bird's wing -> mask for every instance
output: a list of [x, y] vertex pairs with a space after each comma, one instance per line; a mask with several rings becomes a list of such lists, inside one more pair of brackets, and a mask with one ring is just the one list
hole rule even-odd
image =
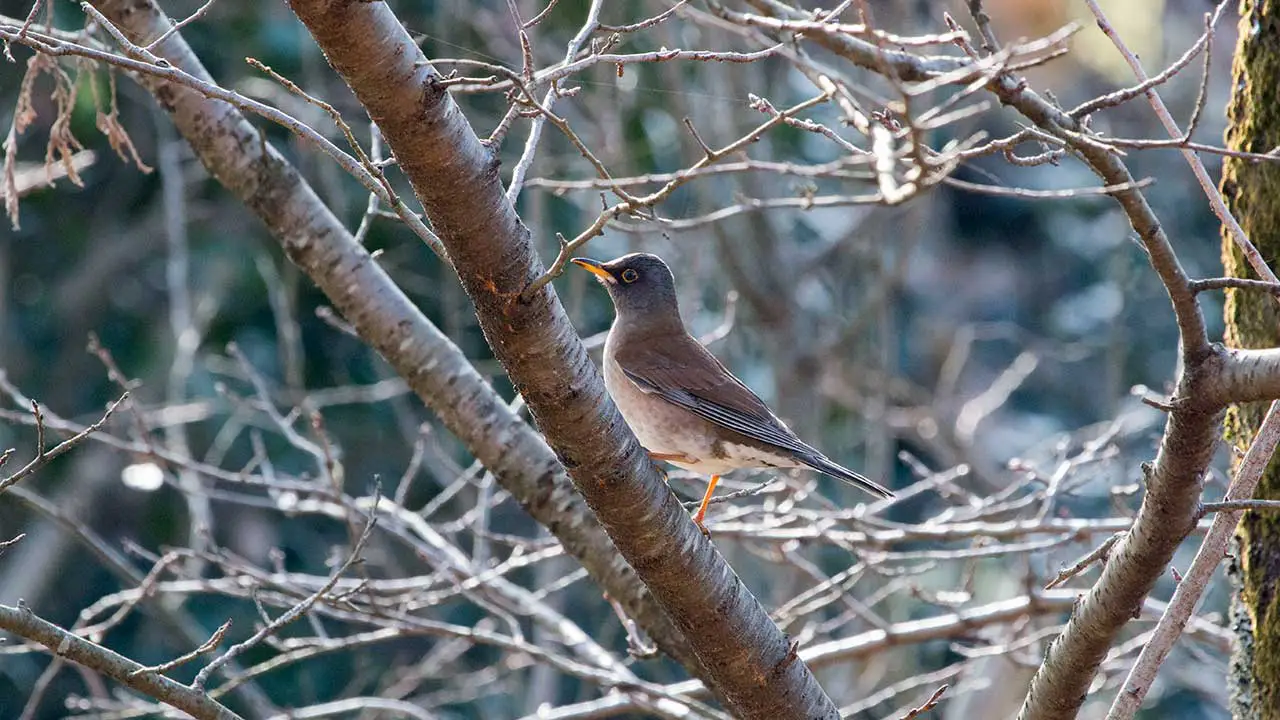
[[717, 425], [737, 432], [754, 440], [805, 456], [821, 454], [801, 441], [777, 419], [760, 398], [738, 379], [716, 358], [697, 341], [687, 334], [682, 337], [667, 338], [643, 343], [629, 343], [614, 354], [614, 359], [624, 374], [642, 390], [688, 410]]

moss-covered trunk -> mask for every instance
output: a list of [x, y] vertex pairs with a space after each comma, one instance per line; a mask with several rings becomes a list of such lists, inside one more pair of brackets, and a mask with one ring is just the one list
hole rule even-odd
[[[1237, 532], [1238, 558], [1230, 567], [1238, 591], [1232, 608], [1241, 645], [1231, 667], [1236, 690], [1232, 704], [1234, 717], [1280, 720], [1280, 572], [1280, 514], [1250, 512], [1245, 515]], [[1227, 144], [1231, 149], [1266, 153], [1280, 145], [1280, 0], [1241, 0], [1240, 34], [1233, 65], [1233, 91], [1228, 111]], [[1228, 158], [1224, 163], [1222, 189], [1231, 210], [1271, 267], [1280, 256], [1280, 165]], [[1235, 347], [1261, 348], [1280, 346], [1280, 317], [1275, 300], [1264, 293], [1228, 291], [1225, 310], [1227, 343]], [[1227, 418], [1226, 439], [1236, 447], [1245, 448], [1260, 425], [1265, 408], [1261, 403], [1233, 407]], [[1254, 277], [1242, 253], [1224, 231], [1222, 240], [1224, 267], [1229, 276]], [[1273, 461], [1258, 486], [1258, 497], [1280, 499], [1280, 469]]]

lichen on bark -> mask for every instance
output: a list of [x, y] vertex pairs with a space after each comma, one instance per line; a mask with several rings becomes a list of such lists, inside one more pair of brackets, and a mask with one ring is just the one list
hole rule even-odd
[[[1233, 662], [1233, 717], [1280, 720], [1280, 598], [1276, 593], [1280, 577], [1280, 514], [1248, 512], [1237, 529], [1238, 562], [1232, 563], [1229, 572], [1238, 591], [1236, 611], [1243, 611], [1234, 627], [1241, 636], [1239, 652]], [[1266, 153], [1280, 145], [1280, 13], [1280, 0], [1242, 0], [1240, 7], [1240, 32], [1232, 68], [1233, 96], [1228, 108], [1227, 145], [1230, 149]], [[1226, 157], [1222, 175], [1222, 190], [1230, 209], [1269, 266], [1280, 256], [1280, 165]], [[1280, 345], [1280, 318], [1275, 299], [1264, 293], [1228, 290], [1225, 303], [1226, 343], [1237, 348], [1270, 348]], [[1225, 421], [1224, 438], [1241, 452], [1253, 439], [1267, 407], [1262, 402], [1232, 406]], [[1245, 257], [1224, 228], [1222, 241], [1225, 275], [1239, 277], [1255, 277]], [[1280, 470], [1274, 460], [1260, 480], [1257, 497], [1280, 500]]]

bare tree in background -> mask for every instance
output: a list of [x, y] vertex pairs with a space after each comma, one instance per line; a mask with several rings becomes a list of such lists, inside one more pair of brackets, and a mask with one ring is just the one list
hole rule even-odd
[[[95, 680], [71, 709], [97, 717], [129, 717], [175, 707], [199, 718], [324, 716], [363, 712], [422, 718], [456, 706], [480, 708], [497, 693], [527, 698], [529, 718], [580, 718], [639, 712], [665, 717], [916, 717], [936, 708], [963, 717], [1074, 718], [1097, 689], [1112, 718], [1133, 717], [1175, 641], [1224, 655], [1231, 633], [1194, 611], [1243, 509], [1274, 513], [1274, 504], [1249, 499], [1280, 435], [1280, 420], [1267, 413], [1219, 504], [1202, 498], [1227, 407], [1280, 399], [1280, 350], [1225, 348], [1207, 330], [1201, 294], [1229, 290], [1275, 301], [1280, 285], [1208, 176], [1200, 152], [1271, 166], [1271, 155], [1192, 139], [1204, 112], [1212, 46], [1228, 3], [1217, 4], [1194, 43], [1169, 67], [1149, 78], [1097, 3], [1083, 4], [1134, 71], [1134, 85], [1065, 108], [1026, 77], [1067, 54], [1074, 24], [1017, 42], [999, 36], [980, 1], [964, 4], [969, 17], [931, 16], [925, 32], [878, 23], [865, 1], [812, 12], [770, 0], [654, 4], [632, 16], [593, 0], [555, 61], [536, 35], [554, 18], [579, 11], [553, 3], [524, 14], [520, 2], [475, 10], [507, 29], [508, 60], [428, 57], [387, 3], [291, 1], [290, 8], [360, 105], [358, 111], [250, 58], [273, 88], [271, 104], [213, 81], [183, 37], [209, 21], [207, 4], [176, 25], [150, 0], [84, 2], [84, 30], [55, 29], [43, 4], [0, 24], [7, 50], [30, 50], [6, 147], [4, 190], [11, 222], [18, 223], [17, 141], [50, 106], [48, 160], [77, 180], [76, 93], [92, 92], [97, 125], [121, 158], [149, 171], [117, 113], [118, 75], [148, 90], [210, 175], [236, 196], [332, 305], [331, 332], [357, 335], [395, 371], [384, 383], [306, 389], [297, 319], [274, 266], [263, 265], [284, 369], [279, 382], [239, 345], [218, 356], [225, 416], [208, 448], [194, 449], [187, 390], [208, 320], [190, 295], [181, 170], [163, 151], [154, 162], [164, 178], [173, 366], [153, 407], [110, 348], [94, 339], [89, 348], [120, 395], [106, 415], [86, 422], [60, 416], [1, 375], [5, 421], [30, 428], [34, 452], [6, 453], [0, 493], [85, 546], [120, 583], [62, 628], [22, 604], [0, 606], [0, 626], [19, 639], [2, 653], [53, 652], [21, 712], [34, 718], [55, 678], [73, 665]], [[804, 323], [804, 289], [838, 306], [859, 289], [845, 280], [863, 264], [845, 236], [784, 245], [764, 223], [780, 211], [885, 208], [885, 236], [943, 187], [1012, 198], [1115, 202], [1164, 290], [1178, 334], [1178, 371], [1168, 395], [1144, 400], [1166, 417], [1153, 461], [1141, 412], [1127, 412], [1040, 457], [1000, 465], [974, 451], [979, 426], [1037, 370], [1039, 354], [1023, 350], [978, 393], [936, 404], [893, 378], [884, 356], [858, 363], [847, 348], [870, 335], [862, 315]], [[784, 414], [817, 427], [828, 408], [911, 430], [937, 463], [902, 454], [913, 478], [895, 501], [845, 507], [810, 476], [742, 484], [717, 507], [708, 542], [608, 401], [595, 367], [553, 284], [571, 256], [604, 235], [641, 235], [670, 258], [660, 239], [707, 228], [734, 292], [778, 341], [766, 348]], [[184, 547], [122, 549], [31, 488], [31, 477], [59, 456], [87, 452], [93, 443], [121, 457], [131, 484], [167, 483], [183, 495], [189, 530]], [[639, 73], [668, 74], [674, 88], [685, 71], [725, 78], [747, 112], [710, 117], [684, 111], [672, 172], [635, 175], [615, 139], [625, 131], [609, 106], [610, 88]], [[1138, 150], [1180, 151], [1254, 279], [1191, 276], [1128, 162]], [[507, 400], [460, 347], [462, 332], [432, 324], [365, 243], [373, 224], [400, 223], [464, 289], [493, 358], [518, 395]], [[465, 469], [431, 432], [406, 432], [413, 454], [399, 479], [352, 477], [328, 418], [345, 406], [393, 402], [412, 392], [476, 462]], [[343, 537], [323, 573], [292, 571], [282, 556], [227, 548], [228, 524], [251, 512], [284, 524], [325, 523]], [[354, 231], [254, 122], [284, 127], [353, 177], [368, 194]], [[353, 658], [343, 691], [302, 709], [272, 691], [267, 677], [334, 654]], [[1087, 168], [1092, 185], [1031, 189], [957, 178], [957, 169], [982, 162], [1058, 172]], [[171, 661], [145, 665], [109, 651], [107, 635], [142, 613], [167, 631]], [[1166, 139], [1120, 137], [1094, 129], [1096, 117], [1146, 101], [1169, 133]], [[1176, 124], [1156, 91], [1203, 55], [1205, 69], [1187, 126]], [[883, 252], [860, 300], [882, 310], [903, 279], [910, 247]], [[526, 220], [554, 199], [583, 219], [572, 232], [535, 240]], [[611, 620], [591, 627], [558, 594], [590, 578]], [[1180, 548], [1204, 535], [1203, 546], [1167, 604], [1150, 596]], [[740, 65], [786, 75], [788, 91], [769, 98], [730, 71]], [[220, 599], [235, 622], [206, 628], [182, 598]], [[1018, 117], [1003, 137], [969, 129], [998, 105]], [[864, 453], [887, 474], [894, 442], [871, 428]], [[925, 669], [907, 650], [942, 639], [955, 656]], [[1027, 570], [994, 597], [984, 559]], [[955, 386], [974, 338], [947, 355], [937, 385]], [[811, 162], [766, 151], [788, 134], [826, 158]], [[516, 504], [544, 529], [514, 532], [492, 519]], [[1084, 517], [1066, 509], [1102, 484], [1109, 506]], [[591, 688], [577, 701], [547, 700], [557, 677]], [[32, 540], [3, 528], [1, 552], [16, 553]], [[665, 679], [654, 656], [674, 659], [687, 679]], [[927, 509], [910, 523], [888, 517], [909, 502]], [[426, 467], [440, 484], [425, 493], [413, 486]], [[233, 465], [226, 448], [248, 447], [247, 463]], [[1076, 558], [1055, 573], [1044, 559]], [[102, 675], [133, 692], [108, 693]], [[707, 341], [733, 333], [732, 316]], [[1005, 707], [992, 685], [1017, 695]]]

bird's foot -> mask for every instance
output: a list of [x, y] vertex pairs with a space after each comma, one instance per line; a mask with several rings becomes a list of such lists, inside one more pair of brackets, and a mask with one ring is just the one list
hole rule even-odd
[[693, 520], [706, 538], [710, 539], [711, 535], [703, 522], [715, 488], [719, 480], [719, 475], [712, 475], [705, 493], [698, 510], [693, 516]]

